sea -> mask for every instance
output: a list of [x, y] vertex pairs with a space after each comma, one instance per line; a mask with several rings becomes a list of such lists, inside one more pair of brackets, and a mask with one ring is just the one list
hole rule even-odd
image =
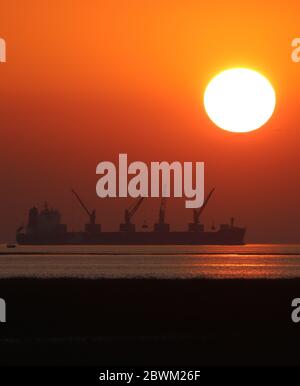
[[255, 278], [273, 279], [300, 278], [300, 244], [250, 244], [238, 246], [176, 246], [172, 245], [160, 246], [99, 246], [95, 245], [85, 246], [17, 246], [9, 249], [5, 243], [0, 248], [0, 278], [24, 277], [49, 278], [146, 278], [183, 279], [200, 278], [219, 279], [242, 278], [248, 279]]

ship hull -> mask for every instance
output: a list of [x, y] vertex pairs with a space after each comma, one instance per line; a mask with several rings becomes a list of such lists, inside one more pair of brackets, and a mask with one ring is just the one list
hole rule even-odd
[[244, 244], [245, 229], [236, 227], [223, 230], [219, 230], [214, 232], [152, 232], [103, 232], [92, 234], [84, 232], [68, 232], [61, 234], [34, 234], [18, 233], [16, 237], [18, 244], [25, 245], [114, 245], [240, 245]]

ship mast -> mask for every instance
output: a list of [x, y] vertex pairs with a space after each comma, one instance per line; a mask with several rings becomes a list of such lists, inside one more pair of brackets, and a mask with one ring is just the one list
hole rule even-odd
[[140, 198], [136, 203], [132, 204], [129, 208], [125, 209], [124, 218], [124, 223], [121, 223], [120, 226], [120, 231], [135, 231], [135, 225], [131, 223], [131, 221], [134, 215], [135, 214], [142, 203], [144, 199], [144, 197], [140, 197]]
[[201, 208], [193, 210], [193, 223], [190, 223], [189, 226], [189, 231], [204, 231], [203, 226], [204, 225], [200, 224], [199, 218], [200, 220], [200, 215], [202, 214], [210, 199], [215, 189], [214, 187], [209, 193], [205, 199], [203, 204]]
[[100, 224], [96, 224], [96, 210], [94, 209], [91, 211], [89, 210], [78, 194], [73, 188], [72, 191], [72, 192], [80, 204], [83, 209], [88, 215], [89, 219], [89, 223], [85, 225], [85, 231], [88, 233], [97, 233], [101, 231], [101, 227]]

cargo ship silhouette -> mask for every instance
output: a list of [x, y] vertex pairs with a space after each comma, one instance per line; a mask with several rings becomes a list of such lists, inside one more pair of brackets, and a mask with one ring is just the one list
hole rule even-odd
[[[144, 197], [139, 198], [132, 206], [125, 210], [124, 219], [124, 223], [121, 223], [119, 231], [115, 232], [110, 232], [102, 231], [101, 225], [96, 223], [96, 210], [90, 211], [76, 192], [72, 190], [73, 193], [82, 207], [89, 217], [89, 221], [85, 226], [85, 230], [77, 232], [69, 232], [66, 225], [61, 223], [61, 215], [59, 211], [53, 209], [49, 209], [47, 203], [40, 212], [35, 206], [29, 210], [29, 216], [27, 226], [18, 228], [16, 235], [16, 239], [19, 244], [36, 245], [81, 245], [96, 244], [119, 245], [166, 245], [170, 244], [179, 245], [237, 245], [244, 244], [245, 228], [234, 226], [234, 218], [231, 218], [230, 224], [221, 224], [218, 230], [205, 231], [203, 224], [200, 221], [200, 217], [208, 203], [215, 189], [212, 189], [206, 198], [202, 207], [193, 211], [193, 222], [188, 225], [188, 231], [170, 231], [170, 225], [165, 222], [166, 198], [162, 198], [159, 211], [159, 218], [152, 231], [136, 231], [135, 225], [132, 221], [134, 215], [144, 200]], [[143, 227], [148, 228], [145, 224]]]

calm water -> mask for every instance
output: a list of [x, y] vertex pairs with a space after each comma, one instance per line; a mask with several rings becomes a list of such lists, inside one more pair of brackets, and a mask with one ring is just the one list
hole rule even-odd
[[76, 277], [99, 278], [131, 278], [135, 277], [176, 278], [195, 278], [199, 277], [212, 278], [291, 278], [300, 277], [300, 245], [264, 244], [252, 244], [243, 246], [107, 246], [53, 246], [47, 247], [33, 246], [18, 246], [10, 250], [4, 245], [0, 245], [0, 277]]

